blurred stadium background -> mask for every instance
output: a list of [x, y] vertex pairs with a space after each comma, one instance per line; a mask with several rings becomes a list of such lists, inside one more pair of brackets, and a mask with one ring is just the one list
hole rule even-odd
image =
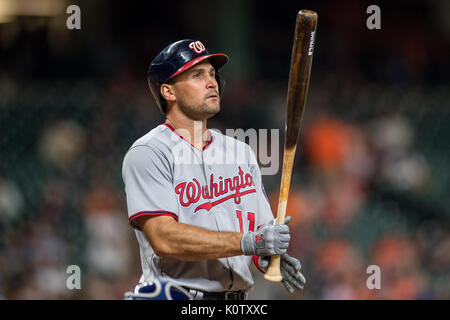
[[[232, 58], [223, 71], [227, 82], [222, 112], [208, 122], [211, 128], [278, 129], [284, 132], [285, 102], [295, 15], [299, 9], [313, 9], [320, 14], [309, 94], [288, 206], [293, 236], [290, 254], [300, 258], [308, 282], [304, 291], [290, 296], [281, 285], [268, 283], [255, 271], [256, 285], [250, 299], [450, 299], [450, 230], [449, 111], [450, 3], [444, 0], [396, 2], [377, 2], [381, 9], [381, 30], [366, 29], [367, 6], [374, 3], [362, 1], [220, 1], [169, 1], [147, 2], [35, 0], [0, 0], [0, 297], [4, 299], [118, 299], [137, 282], [140, 276], [139, 253], [133, 230], [129, 227], [121, 171], [123, 156], [132, 142], [163, 121], [147, 87], [146, 72], [152, 57], [168, 43], [184, 38], [200, 39], [212, 51], [226, 52]], [[66, 285], [66, 267], [79, 264], [82, 272], [81, 290], [67, 290]], [[280, 174], [262, 177], [275, 213], [280, 179]], [[81, 30], [68, 30], [66, 7], [76, 3], [81, 9]], [[381, 268], [381, 290], [368, 290], [366, 268], [373, 263]]]

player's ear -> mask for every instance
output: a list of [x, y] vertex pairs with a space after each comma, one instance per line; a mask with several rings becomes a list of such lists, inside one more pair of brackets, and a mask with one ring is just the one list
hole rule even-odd
[[168, 101], [175, 101], [176, 99], [173, 88], [170, 84], [162, 84], [160, 88], [160, 90], [162, 97]]

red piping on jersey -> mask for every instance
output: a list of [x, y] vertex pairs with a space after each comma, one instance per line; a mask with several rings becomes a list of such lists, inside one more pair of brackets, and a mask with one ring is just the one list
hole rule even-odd
[[[213, 136], [212, 136], [211, 132], [208, 133], [210, 134], [210, 138], [206, 145], [201, 149], [204, 150], [211, 144], [213, 140]], [[209, 131], [209, 129], [207, 130]]]
[[[177, 135], [182, 139], [187, 142], [193, 147], [196, 149], [198, 149], [188, 141], [182, 136], [178, 134], [175, 130], [175, 128], [168, 123], [163, 123], [163, 125], [164, 125], [170, 129], [173, 132]], [[205, 146], [203, 146], [202, 150], [204, 150], [212, 143], [213, 139], [213, 137], [209, 129], [208, 130], [210, 137], [210, 139], [209, 140]]]
[[150, 215], [165, 215], [173, 217], [177, 222], [178, 220], [178, 215], [172, 212], [168, 211], [141, 211], [134, 214], [129, 217], [129, 222], [130, 226], [140, 231], [142, 231], [142, 230], [139, 225], [133, 225], [132, 222], [137, 218], [141, 216]]
[[[262, 269], [260, 267], [258, 262], [259, 256], [253, 255], [253, 258], [252, 259], [255, 266], [261, 273], [265, 274], [266, 272]], [[264, 225], [265, 224], [262, 224], [257, 227], [257, 230]]]
[[260, 268], [258, 261], [259, 257], [260, 256], [253, 255], [253, 258], [252, 259], [255, 266], [261, 273], [265, 274], [266, 272]]

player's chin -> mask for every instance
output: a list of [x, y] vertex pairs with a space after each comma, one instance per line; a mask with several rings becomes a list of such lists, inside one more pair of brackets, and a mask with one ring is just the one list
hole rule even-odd
[[206, 103], [205, 101], [205, 106], [204, 110], [208, 113], [212, 115], [213, 115], [219, 112], [220, 110], [220, 101], [218, 98], [214, 99], [210, 98], [212, 99], [207, 99]]

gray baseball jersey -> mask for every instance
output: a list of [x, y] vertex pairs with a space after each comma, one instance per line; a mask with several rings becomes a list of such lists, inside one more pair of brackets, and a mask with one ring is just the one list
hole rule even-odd
[[261, 175], [253, 150], [247, 144], [212, 130], [207, 130], [209, 139], [202, 151], [198, 150], [180, 135], [169, 124], [165, 123], [158, 126], [136, 141], [125, 155], [122, 171], [126, 194], [129, 222], [135, 230], [140, 249], [142, 269], [143, 273], [140, 282], [150, 281], [156, 278], [163, 281], [172, 281], [180, 285], [201, 291], [216, 292], [231, 290], [250, 290], [254, 284], [250, 268], [252, 257], [244, 255], [217, 259], [185, 262], [173, 258], [157, 256], [135, 219], [144, 215], [167, 215], [182, 223], [202, 227], [210, 230], [240, 232], [253, 231], [259, 226], [272, 220], [273, 216], [262, 182]]

